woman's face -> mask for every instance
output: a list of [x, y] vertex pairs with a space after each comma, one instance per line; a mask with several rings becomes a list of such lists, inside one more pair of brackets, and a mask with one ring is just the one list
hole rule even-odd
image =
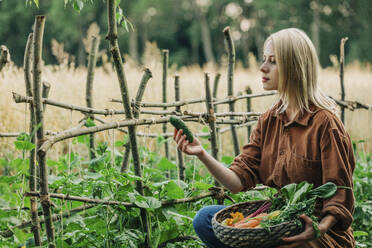
[[278, 90], [279, 74], [275, 56], [273, 43], [270, 39], [266, 44], [264, 48], [264, 51], [262, 63], [260, 67], [260, 71], [262, 72], [262, 78], [263, 88], [266, 90]]

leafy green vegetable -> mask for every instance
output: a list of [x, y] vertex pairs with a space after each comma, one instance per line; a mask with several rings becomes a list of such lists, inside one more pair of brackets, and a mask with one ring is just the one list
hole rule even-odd
[[282, 211], [278, 218], [264, 220], [260, 225], [269, 230], [270, 230], [270, 226], [290, 221], [294, 221], [299, 227], [303, 225], [299, 218], [300, 215], [304, 214], [311, 218], [313, 222], [313, 227], [317, 237], [321, 236], [318, 226], [318, 222], [317, 218], [314, 214], [315, 204], [317, 198], [327, 199], [333, 196], [337, 192], [337, 187], [334, 183], [330, 182], [313, 189], [313, 185], [305, 181], [295, 185], [295, 183], [287, 185], [282, 188], [277, 196], [271, 199], [272, 204], [271, 211], [278, 210]]

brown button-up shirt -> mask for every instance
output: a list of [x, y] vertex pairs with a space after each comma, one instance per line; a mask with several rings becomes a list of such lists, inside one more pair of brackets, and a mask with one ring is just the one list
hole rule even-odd
[[[280, 103], [275, 106], [260, 116], [256, 127], [251, 135], [250, 143], [244, 146], [241, 154], [236, 157], [229, 168], [239, 176], [244, 187], [243, 191], [250, 189], [259, 183], [272, 187], [279, 188], [291, 183], [299, 183], [305, 180], [317, 187], [327, 182], [332, 182], [339, 186], [353, 187], [352, 176], [355, 164], [351, 140], [342, 123], [335, 115], [327, 110], [310, 105], [311, 112], [300, 113], [290, 122], [285, 113], [278, 114], [276, 110]], [[355, 242], [351, 231], [352, 215], [354, 208], [354, 196], [351, 189], [338, 189], [335, 196], [329, 199], [321, 201], [317, 204], [316, 214], [320, 217], [330, 214], [334, 215], [337, 219], [335, 226], [319, 239], [309, 243], [307, 247], [335, 247], [340, 248], [355, 247]]]

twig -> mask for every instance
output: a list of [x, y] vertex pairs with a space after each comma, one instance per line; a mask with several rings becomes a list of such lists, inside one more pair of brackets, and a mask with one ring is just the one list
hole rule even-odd
[[[88, 114], [92, 114], [105, 115], [105, 116], [109, 115], [113, 115], [124, 114], [125, 112], [126, 111], [120, 110], [107, 109], [103, 110], [95, 109], [71, 104], [67, 104], [59, 102], [54, 100], [48, 99], [41, 99], [42, 103], [53, 106], [80, 112]], [[29, 103], [33, 102], [33, 98], [20, 95], [20, 94], [13, 92], [13, 98], [16, 103], [22, 103], [26, 102]]]
[[[183, 106], [191, 104], [201, 103], [205, 102], [205, 98], [195, 98], [191, 99], [187, 99], [185, 100], [168, 103], [147, 103], [145, 102], [141, 103], [140, 107], [172, 107]], [[275, 95], [276, 93], [275, 91], [271, 91], [269, 92], [253, 94], [249, 94], [237, 96], [229, 96], [226, 98], [218, 100], [216, 99], [213, 100], [214, 105], [224, 104], [228, 103], [247, 98], [253, 98], [266, 96]], [[110, 99], [111, 103], [112, 102], [122, 103], [122, 101], [117, 99]]]
[[237, 101], [238, 100], [249, 98], [252, 98], [261, 97], [275, 95], [276, 93], [275, 91], [271, 91], [269, 92], [261, 93], [240, 95], [236, 96], [228, 96], [227, 98], [219, 100], [214, 101], [214, 103], [215, 105], [224, 104]]
[[[95, 204], [108, 205], [115, 205], [124, 206], [130, 208], [143, 208], [133, 203], [117, 201], [104, 200], [88, 198], [87, 197], [73, 196], [61, 194], [51, 193], [49, 195], [50, 198], [55, 198], [65, 200], [77, 201], [82, 202]], [[204, 192], [206, 193], [202, 193], [197, 196], [180, 199], [165, 200], [161, 201], [162, 207], [171, 205], [184, 203], [197, 201], [204, 198], [212, 196], [216, 195], [215, 194], [214, 192]], [[26, 197], [41, 197], [41, 196], [39, 192], [27, 192], [23, 194]]]
[[[157, 119], [151, 118], [141, 119], [123, 120], [125, 121], [112, 122], [92, 127], [84, 128], [79, 129], [71, 131], [72, 130], [62, 132], [55, 136], [51, 137], [45, 141], [40, 149], [38, 149], [38, 153], [44, 153], [49, 150], [52, 145], [60, 141], [70, 138], [92, 133], [103, 131], [120, 127], [130, 127], [142, 125], [147, 125], [156, 123], [159, 124], [169, 122], [169, 117], [163, 117]], [[216, 119], [216, 124], [242, 124], [256, 119], [258, 118], [252, 117], [250, 118], [246, 118], [243, 120], [234, 119], [236, 120], [220, 119]], [[200, 122], [204, 124], [208, 122], [208, 120], [204, 120], [199, 118], [186, 116], [182, 116], [178, 117], [186, 121]]]

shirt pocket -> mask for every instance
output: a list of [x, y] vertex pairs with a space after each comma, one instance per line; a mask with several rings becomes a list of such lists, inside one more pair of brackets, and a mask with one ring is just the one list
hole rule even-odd
[[293, 153], [291, 153], [287, 162], [286, 166], [286, 170], [290, 183], [299, 183], [303, 181], [306, 181], [314, 184], [314, 186], [320, 185], [322, 181], [322, 167], [321, 160], [314, 160], [308, 159], [303, 156]]

